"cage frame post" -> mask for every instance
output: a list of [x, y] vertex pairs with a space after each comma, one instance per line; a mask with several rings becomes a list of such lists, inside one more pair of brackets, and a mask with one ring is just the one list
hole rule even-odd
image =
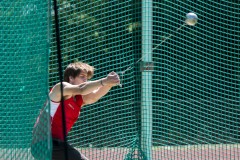
[[143, 0], [142, 3], [142, 64], [140, 67], [141, 73], [142, 71], [141, 96], [141, 148], [144, 154], [144, 159], [149, 160], [153, 159], [152, 158], [152, 74], [153, 70], [152, 53], [152, 32], [153, 34], [152, 27], [152, 20], [153, 16], [152, 11], [152, 4], [153, 6], [152, 0]]

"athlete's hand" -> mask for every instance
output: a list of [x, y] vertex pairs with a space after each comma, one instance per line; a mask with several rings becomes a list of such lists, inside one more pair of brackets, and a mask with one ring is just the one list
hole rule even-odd
[[106, 78], [103, 79], [103, 85], [107, 85], [113, 87], [111, 86], [115, 86], [119, 84], [120, 83], [120, 79], [118, 74], [114, 72], [112, 72], [108, 74]]

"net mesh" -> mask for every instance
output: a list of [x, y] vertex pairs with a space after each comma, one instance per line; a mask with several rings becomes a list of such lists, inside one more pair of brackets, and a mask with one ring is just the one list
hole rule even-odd
[[[70, 63], [76, 61], [81, 61], [86, 62], [95, 67], [95, 73], [93, 80], [105, 77], [109, 72], [114, 71], [119, 73], [125, 69], [127, 65], [136, 61], [141, 56], [136, 53], [141, 53], [141, 32], [140, 24], [141, 4], [131, 1], [59, 1], [59, 12], [60, 32], [62, 43], [62, 48], [63, 64], [64, 68]], [[140, 125], [140, 106], [139, 100], [140, 88], [135, 86], [141, 81], [137, 76], [137, 67], [124, 75], [124, 90], [118, 87], [113, 88], [107, 95], [95, 104], [83, 107], [79, 119], [68, 136], [68, 140], [74, 147], [79, 148], [84, 155], [90, 159], [124, 159], [124, 157], [133, 157], [129, 154], [134, 151], [133, 146], [137, 146], [138, 140], [138, 133], [141, 128], [137, 129]], [[56, 59], [54, 52], [56, 51], [56, 44], [53, 42], [50, 64], [50, 86], [58, 82], [57, 73], [58, 75]], [[137, 154], [133, 156], [137, 157]]]
[[[143, 24], [142, 17], [149, 8], [143, 8], [142, 3], [136, 0], [123, 1], [117, 0], [108, 1], [88, 0], [84, 1], [70, 0], [59, 0], [58, 6], [63, 63], [64, 69], [70, 62], [81, 61], [88, 63], [96, 68], [94, 79], [102, 78], [112, 71], [120, 74], [130, 66], [134, 66], [124, 74], [122, 82], [123, 88], [115, 87], [103, 98], [96, 103], [82, 108], [81, 115], [68, 136], [68, 141], [82, 153], [91, 160], [115, 160], [150, 159], [143, 148], [142, 115], [141, 106], [145, 102], [140, 98], [144, 95], [153, 95], [143, 100], [152, 102], [152, 115], [143, 116], [148, 118], [152, 117], [152, 139], [148, 139], [151, 143], [150, 151], [152, 160], [187, 159], [240, 159], [239, 132], [239, 66], [240, 58], [239, 53], [240, 29], [239, 25], [240, 17], [239, 13], [240, 5], [235, 1], [174, 1], [152, 1], [152, 49], [184, 23], [186, 13], [193, 11], [199, 16], [198, 24], [194, 27], [186, 26], [177, 32], [169, 39], [153, 51], [152, 56], [154, 67], [152, 74], [152, 94], [144, 93], [141, 87], [143, 82], [142, 77], [141, 63], [134, 63], [142, 57], [141, 53], [144, 46], [149, 44], [142, 43]], [[47, 95], [48, 89], [59, 81], [56, 51], [54, 13], [52, 9], [48, 18], [49, 3], [45, 2], [24, 0], [12, 2], [8, 1], [0, 1], [0, 10], [2, 25], [0, 35], [2, 40], [0, 57], [2, 89], [0, 119], [1, 131], [0, 142], [1, 146], [0, 159], [33, 159], [29, 149], [32, 143], [32, 138], [37, 144], [35, 154], [41, 159], [50, 159], [49, 126]], [[33, 126], [39, 113], [42, 108], [40, 131], [41, 136], [32, 137]], [[47, 31], [49, 24], [51, 32]], [[50, 39], [51, 45], [47, 46]]]
[[[239, 146], [235, 145], [225, 145], [239, 143], [239, 57], [239, 15], [238, 11], [240, 6], [236, 3], [228, 1], [222, 1], [218, 3], [211, 1], [206, 2], [202, 1], [194, 2], [176, 2], [165, 1], [160, 3], [154, 2], [153, 12], [155, 16], [153, 21], [153, 44], [157, 44], [167, 35], [173, 32], [181, 25], [186, 12], [193, 11], [198, 15], [199, 19], [198, 24], [194, 27], [186, 27], [178, 32], [162, 46], [155, 50], [153, 54], [156, 67], [153, 80], [154, 85], [153, 96], [153, 145], [156, 149], [159, 146], [174, 146], [169, 148], [163, 148], [153, 155], [154, 159], [177, 159], [183, 157], [183, 159], [198, 159], [198, 157], [205, 159], [239, 159]], [[183, 149], [181, 145], [192, 145], [192, 147]]]
[[[19, 159], [32, 159], [29, 148], [30, 148], [32, 137], [32, 131], [34, 123], [40, 111], [47, 98], [48, 92], [48, 55], [48, 20], [47, 16], [48, 10], [48, 5], [46, 1], [29, 1], [25, 0], [7, 1], [5, 0], [0, 2], [0, 19], [1, 23], [0, 32], [0, 53], [0, 79], [1, 83], [0, 118], [0, 150], [0, 159], [4, 160]], [[43, 148], [39, 147], [37, 151], [44, 155], [49, 156], [50, 147], [48, 148]], [[48, 132], [47, 124], [48, 120], [47, 117], [41, 120], [47, 122], [42, 127], [42, 131]], [[45, 137], [47, 140], [49, 137]]]

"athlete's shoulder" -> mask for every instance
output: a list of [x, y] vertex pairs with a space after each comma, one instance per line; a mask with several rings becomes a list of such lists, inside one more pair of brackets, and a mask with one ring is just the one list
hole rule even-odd
[[[57, 84], [53, 86], [49, 93], [50, 100], [57, 102], [59, 102], [61, 99], [61, 83], [57, 83]], [[63, 83], [63, 87], [70, 85], [71, 85], [71, 84], [67, 82], [63, 82], [62, 85]]]
[[[61, 87], [61, 82], [60, 82], [56, 84], [52, 87], [52, 90], [60, 89]], [[63, 87], [68, 86], [70, 86], [73, 85], [67, 82], [62, 82]]]

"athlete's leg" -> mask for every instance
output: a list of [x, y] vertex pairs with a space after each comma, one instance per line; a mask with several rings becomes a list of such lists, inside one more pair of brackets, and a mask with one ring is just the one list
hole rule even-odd
[[[53, 145], [52, 156], [52, 160], [65, 160], [65, 146], [63, 141], [57, 140], [53, 140]], [[89, 160], [84, 156], [77, 150], [73, 147], [67, 143], [68, 156], [68, 160]]]

